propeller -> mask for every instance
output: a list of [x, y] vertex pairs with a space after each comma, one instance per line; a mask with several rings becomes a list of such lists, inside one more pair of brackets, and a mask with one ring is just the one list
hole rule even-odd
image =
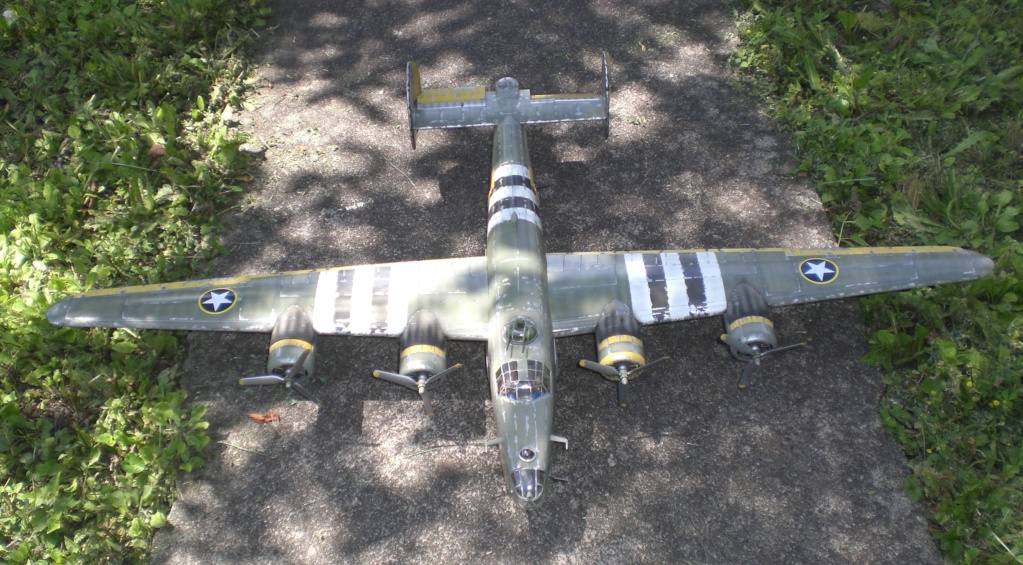
[[456, 364], [432, 376], [427, 372], [421, 372], [415, 378], [408, 375], [377, 370], [373, 372], [373, 377], [393, 383], [418, 392], [423, 401], [425, 411], [428, 416], [434, 416], [434, 412], [430, 398], [429, 391], [437, 386], [448, 376], [455, 371], [462, 368], [463, 364]]
[[238, 382], [239, 386], [252, 386], [283, 385], [288, 389], [294, 389], [307, 399], [317, 404], [319, 402], [309, 394], [295, 379], [303, 369], [303, 365], [311, 350], [306, 348], [288, 369], [284, 376], [273, 374], [241, 378]]
[[759, 367], [764, 357], [804, 346], [807, 346], [810, 340], [785, 346], [765, 350], [760, 342], [744, 343], [727, 339], [731, 336], [722, 336], [722, 340], [737, 352], [750, 358], [748, 362], [741, 373], [738, 383], [739, 389], [745, 389], [749, 384], [756, 368]]
[[640, 376], [647, 369], [670, 359], [671, 358], [666, 356], [641, 366], [635, 366], [631, 363], [624, 362], [617, 365], [617, 367], [605, 365], [593, 361], [585, 360], [579, 360], [579, 366], [597, 373], [608, 380], [617, 382], [618, 402], [621, 407], [626, 407], [628, 394], [627, 386], [630, 379], [634, 380]]

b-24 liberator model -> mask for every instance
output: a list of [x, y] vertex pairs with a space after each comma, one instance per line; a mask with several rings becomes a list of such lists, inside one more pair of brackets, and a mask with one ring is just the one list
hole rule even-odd
[[50, 308], [46, 316], [54, 325], [270, 333], [267, 375], [240, 379], [240, 385], [283, 384], [307, 395], [299, 383], [313, 373], [317, 335], [381, 336], [402, 340], [398, 372], [376, 371], [373, 376], [417, 391], [431, 414], [430, 391], [461, 365], [447, 365], [446, 340], [486, 341], [487, 372], [499, 435], [485, 443], [499, 448], [509, 494], [523, 507], [536, 507], [547, 492], [553, 442], [567, 445], [567, 440], [554, 434], [554, 393], [557, 376], [555, 337], [596, 334], [596, 361], [582, 360], [579, 365], [617, 383], [619, 404], [626, 405], [627, 383], [658, 361], [649, 362], [640, 337], [640, 326], [722, 315], [726, 331], [721, 337], [734, 356], [747, 363], [739, 382], [744, 387], [763, 357], [780, 350], [768, 308], [976, 279], [992, 273], [993, 261], [975, 252], [949, 247], [681, 250], [547, 254], [537, 191], [527, 149], [526, 125], [579, 121], [602, 122], [607, 135], [609, 104], [606, 60], [602, 94], [534, 95], [511, 78], [501, 78], [491, 92], [481, 88], [421, 89], [417, 65], [407, 66], [407, 102], [413, 148], [417, 130], [436, 128], [494, 127], [485, 257], [436, 259], [98, 290], [60, 301]]

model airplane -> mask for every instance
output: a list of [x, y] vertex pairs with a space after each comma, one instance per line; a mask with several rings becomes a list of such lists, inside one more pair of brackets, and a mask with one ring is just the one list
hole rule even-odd
[[491, 184], [489, 188], [486, 256], [371, 265], [99, 290], [63, 300], [51, 307], [46, 316], [54, 325], [270, 333], [267, 375], [240, 379], [240, 385], [283, 384], [307, 395], [298, 382], [313, 373], [316, 335], [400, 337], [402, 349], [397, 372], [377, 371], [372, 376], [418, 391], [428, 413], [432, 413], [429, 392], [462, 365], [447, 366], [446, 339], [487, 342], [487, 370], [499, 436], [485, 443], [500, 449], [508, 490], [515, 501], [529, 509], [544, 500], [553, 443], [568, 444], [553, 432], [556, 337], [596, 334], [596, 361], [580, 361], [581, 366], [617, 383], [619, 404], [626, 405], [627, 383], [659, 360], [649, 363], [639, 333], [644, 325], [723, 315], [726, 329], [721, 338], [734, 356], [747, 362], [738, 384], [746, 386], [753, 368], [766, 356], [780, 350], [767, 308], [977, 279], [993, 272], [993, 261], [975, 252], [945, 247], [838, 249], [687, 250], [546, 254], [537, 193], [526, 144], [525, 125], [581, 121], [610, 122], [606, 59], [602, 94], [535, 96], [511, 78], [499, 79], [493, 92], [481, 88], [421, 89], [418, 68], [411, 62], [407, 68], [407, 100], [413, 148], [418, 129], [494, 126]]

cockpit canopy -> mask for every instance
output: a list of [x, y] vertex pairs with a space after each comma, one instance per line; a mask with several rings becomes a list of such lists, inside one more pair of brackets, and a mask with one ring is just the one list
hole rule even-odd
[[551, 392], [551, 371], [542, 362], [533, 360], [512, 360], [500, 366], [496, 372], [496, 382], [499, 395], [510, 400], [522, 401], [535, 400]]

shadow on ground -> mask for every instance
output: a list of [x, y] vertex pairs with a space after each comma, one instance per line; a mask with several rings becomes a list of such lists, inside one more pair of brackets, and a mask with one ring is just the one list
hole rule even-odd
[[[317, 379], [307, 386], [322, 401], [319, 406], [279, 390], [238, 390], [235, 379], [263, 371], [268, 336], [192, 334], [184, 384], [194, 401], [209, 405], [211, 443], [205, 469], [180, 479], [179, 499], [155, 544], [154, 561], [171, 563], [514, 562], [881, 563], [941, 562], [919, 510], [901, 492], [906, 463], [882, 430], [876, 408], [881, 388], [879, 376], [858, 361], [866, 351], [856, 305], [845, 302], [779, 311], [775, 320], [784, 342], [814, 337], [813, 347], [770, 360], [748, 392], [735, 388], [740, 367], [717, 342], [720, 319], [645, 329], [647, 352], [674, 360], [634, 385], [628, 411], [617, 408], [612, 385], [575, 367], [577, 359], [593, 357], [593, 337], [559, 340], [556, 432], [567, 437], [572, 450], [556, 454], [552, 492], [544, 508], [523, 513], [504, 495], [498, 454], [483, 452], [482, 440], [494, 433], [481, 344], [451, 342], [447, 357], [467, 367], [436, 394], [437, 417], [427, 420], [413, 392], [370, 379], [371, 370], [397, 368], [398, 344], [384, 339], [320, 338]], [[425, 86], [488, 85], [509, 74], [537, 93], [593, 91], [600, 87], [600, 51], [610, 54], [613, 116], [609, 141], [592, 124], [529, 129], [530, 143], [549, 252], [772, 246], [833, 246], [830, 228], [812, 187], [792, 176], [786, 141], [747, 96], [733, 89], [725, 60], [732, 47], [732, 8], [729, 2], [485, 2], [374, 2], [294, 0], [275, 4], [276, 31], [260, 38], [260, 89], [241, 121], [254, 140], [269, 147], [256, 185], [229, 219], [225, 242], [232, 252], [215, 265], [219, 275], [484, 254], [490, 131], [424, 132], [414, 152], [409, 146], [404, 97], [405, 62], [419, 61]], [[279, 425], [256, 425], [245, 413], [278, 410]]]

